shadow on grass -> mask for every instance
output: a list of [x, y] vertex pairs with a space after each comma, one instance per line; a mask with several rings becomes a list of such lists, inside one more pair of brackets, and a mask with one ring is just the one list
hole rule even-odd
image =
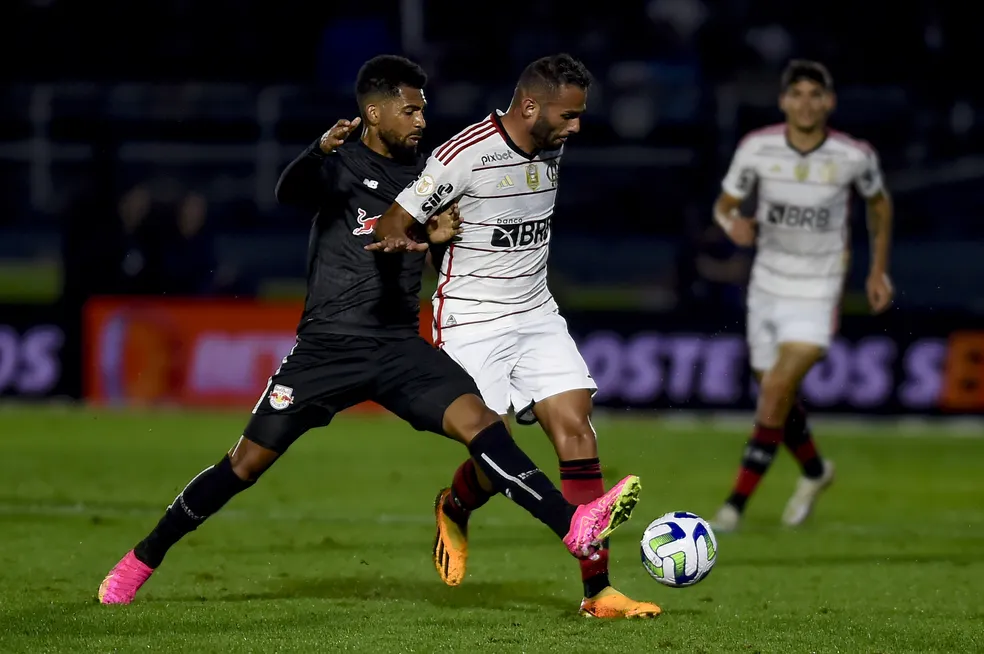
[[468, 581], [456, 588], [447, 587], [437, 581], [423, 581], [394, 578], [341, 577], [328, 578], [295, 579], [274, 584], [269, 590], [242, 594], [226, 594], [216, 597], [216, 601], [275, 600], [292, 599], [322, 599], [344, 601], [399, 601], [424, 602], [440, 607], [497, 609], [521, 606], [535, 606], [568, 612], [579, 600], [578, 596], [562, 597], [538, 591], [533, 583]]

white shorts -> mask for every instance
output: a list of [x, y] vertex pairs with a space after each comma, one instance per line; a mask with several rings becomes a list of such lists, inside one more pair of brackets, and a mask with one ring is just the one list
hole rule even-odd
[[772, 368], [777, 359], [779, 343], [798, 342], [815, 344], [827, 349], [837, 328], [839, 298], [819, 299], [805, 299], [776, 296], [753, 287], [748, 292], [747, 340], [749, 347], [750, 364], [753, 370], [763, 372]]
[[515, 411], [517, 421], [524, 425], [537, 422], [531, 410], [535, 403], [563, 392], [580, 389], [587, 389], [594, 393], [598, 388], [568, 331], [566, 319], [555, 313], [532, 319], [520, 326], [498, 331], [483, 330], [470, 333], [465, 329], [446, 330], [441, 348], [453, 359], [476, 381], [485, 402], [489, 408], [501, 415], [506, 415], [511, 407]]

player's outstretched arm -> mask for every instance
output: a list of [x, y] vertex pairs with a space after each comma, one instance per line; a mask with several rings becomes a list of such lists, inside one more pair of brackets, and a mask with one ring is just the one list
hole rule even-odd
[[[428, 250], [428, 244], [417, 242], [408, 235], [409, 230], [418, 223], [401, 205], [395, 202], [377, 223], [374, 232], [375, 242], [366, 246], [366, 250], [387, 252], [424, 251]], [[436, 244], [448, 242], [458, 236], [462, 230], [456, 201], [445, 210], [429, 219], [425, 225], [428, 243]]]
[[[460, 221], [457, 216], [457, 206], [453, 198], [460, 197], [466, 192], [472, 171], [469, 157], [459, 157], [450, 166], [432, 154], [417, 179], [401, 191], [390, 208], [378, 219], [374, 232], [375, 242], [365, 247], [369, 250], [387, 252], [427, 251], [428, 247], [427, 241], [434, 243], [449, 241], [460, 232]], [[426, 226], [426, 235], [417, 240], [410, 236], [410, 227], [416, 225]]]
[[880, 313], [886, 310], [891, 304], [894, 292], [888, 272], [891, 244], [891, 237], [893, 221], [893, 208], [891, 199], [887, 191], [883, 190], [867, 199], [867, 221], [871, 246], [871, 263], [866, 288], [869, 302], [874, 313]]
[[408, 230], [417, 223], [413, 216], [398, 203], [394, 202], [380, 218], [376, 223], [373, 235], [375, 242], [365, 246], [366, 250], [388, 253], [405, 252], [425, 252], [428, 248], [428, 244], [415, 241], [408, 234]]
[[317, 209], [324, 194], [331, 184], [330, 174], [325, 164], [325, 157], [345, 142], [345, 140], [360, 123], [361, 119], [357, 117], [351, 121], [340, 120], [286, 167], [278, 181], [275, 191], [276, 197], [281, 204], [310, 209]]
[[714, 219], [733, 243], [742, 247], [749, 247], [754, 244], [756, 233], [755, 219], [742, 217], [739, 212], [739, 206], [742, 200], [722, 191], [714, 205]]

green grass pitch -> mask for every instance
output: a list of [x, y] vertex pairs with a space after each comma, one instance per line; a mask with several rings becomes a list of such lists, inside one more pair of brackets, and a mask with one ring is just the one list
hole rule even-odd
[[[148, 531], [186, 481], [219, 458], [244, 426], [245, 414], [99, 411], [57, 408], [7, 408], [0, 414], [0, 652], [178, 651], [183, 652], [651, 652], [981, 652], [984, 644], [984, 439], [948, 437], [929, 427], [899, 433], [888, 427], [816, 429], [821, 450], [837, 462], [839, 477], [808, 524], [794, 531], [780, 527], [777, 520], [798, 473], [788, 454], [782, 455], [751, 505], [743, 533], [719, 536], [719, 559], [713, 573], [696, 587], [667, 589], [650, 580], [639, 562], [638, 539], [649, 520], [671, 510], [689, 510], [710, 518], [728, 490], [746, 433], [695, 424], [687, 429], [654, 419], [600, 417], [596, 422], [607, 483], [631, 472], [641, 476], [644, 494], [633, 518], [612, 539], [612, 577], [618, 589], [660, 603], [665, 613], [654, 621], [599, 622], [576, 617], [580, 588], [577, 565], [546, 528], [500, 496], [473, 517], [470, 573], [461, 588], [444, 588], [430, 563], [433, 497], [465, 453], [462, 447], [384, 417], [340, 417], [332, 426], [305, 436], [263, 480], [177, 546], [131, 606], [105, 607], [93, 602], [97, 586], [111, 565]], [[516, 438], [555, 480], [556, 458], [538, 428], [519, 428]]]

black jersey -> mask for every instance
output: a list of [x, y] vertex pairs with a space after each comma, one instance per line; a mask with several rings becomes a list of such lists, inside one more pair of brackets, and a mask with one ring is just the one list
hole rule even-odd
[[359, 140], [343, 144], [330, 154], [324, 154], [316, 142], [289, 165], [276, 186], [279, 202], [317, 210], [310, 233], [307, 273], [307, 297], [297, 334], [336, 334], [403, 337], [418, 334], [419, 297], [425, 253], [390, 254], [366, 251], [363, 247], [372, 242], [375, 223], [394, 201], [399, 192], [417, 177], [426, 159], [419, 155], [412, 163], [389, 158], [376, 153]]

